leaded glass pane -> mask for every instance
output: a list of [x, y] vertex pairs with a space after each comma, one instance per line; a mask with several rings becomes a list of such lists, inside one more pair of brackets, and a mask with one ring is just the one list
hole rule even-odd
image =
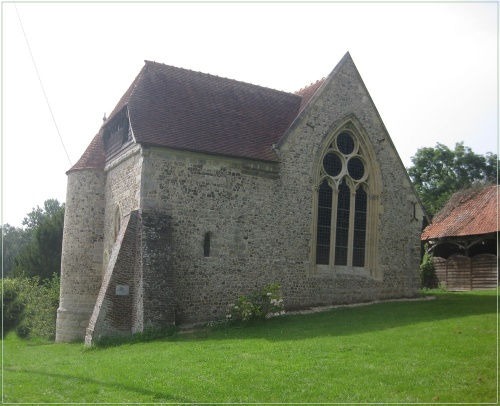
[[334, 177], [339, 175], [342, 169], [342, 162], [339, 156], [335, 154], [331, 153], [329, 153], [324, 157], [323, 161], [323, 165], [325, 172], [329, 175]]
[[348, 162], [348, 172], [349, 174], [353, 179], [358, 180], [362, 179], [364, 175], [364, 166], [362, 161], [358, 158], [351, 158]]
[[353, 266], [363, 267], [365, 263], [366, 232], [367, 199], [367, 193], [361, 188], [359, 188], [356, 193], [355, 198], [354, 230], [353, 251]]
[[338, 135], [337, 140], [337, 147], [339, 151], [346, 155], [350, 154], [354, 151], [355, 145], [353, 138], [348, 134], [346, 133], [342, 133]]
[[339, 187], [337, 210], [336, 239], [335, 242], [335, 265], [347, 265], [347, 250], [348, 246], [349, 224], [350, 198], [350, 188], [345, 184], [341, 184]]
[[332, 190], [326, 180], [320, 185], [318, 197], [318, 213], [316, 247], [316, 264], [329, 264], [329, 257], [331, 234], [331, 223], [332, 201]]

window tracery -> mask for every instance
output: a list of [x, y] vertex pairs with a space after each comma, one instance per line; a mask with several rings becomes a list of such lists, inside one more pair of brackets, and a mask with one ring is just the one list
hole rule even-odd
[[369, 200], [368, 196], [371, 179], [370, 167], [367, 163], [367, 159], [361, 147], [359, 139], [353, 131], [344, 129], [334, 137], [324, 152], [319, 170], [319, 182], [317, 192], [317, 207], [315, 253], [315, 261], [317, 265], [330, 265], [344, 267], [358, 267], [362, 268], [367, 266], [367, 251]]

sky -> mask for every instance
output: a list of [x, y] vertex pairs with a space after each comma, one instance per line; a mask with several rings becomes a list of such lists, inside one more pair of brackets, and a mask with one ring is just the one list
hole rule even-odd
[[20, 227], [27, 213], [48, 199], [66, 200], [66, 172], [81, 156], [101, 125], [104, 114], [109, 114], [144, 65], [145, 59], [293, 93], [330, 73], [346, 52], [350, 53], [405, 166], [411, 166], [411, 158], [420, 147], [435, 147], [438, 142], [452, 148], [461, 141], [479, 155], [498, 151], [498, 44], [499, 2], [396, 2], [238, 3], [102, 2], [26, 3], [20, 2], [2, 2], [2, 216], [1, 223]]

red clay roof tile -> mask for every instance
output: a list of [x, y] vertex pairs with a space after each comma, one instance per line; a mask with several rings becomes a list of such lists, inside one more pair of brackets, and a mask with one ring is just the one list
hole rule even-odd
[[499, 231], [498, 217], [497, 216], [500, 207], [498, 197], [499, 187], [497, 185], [481, 188], [474, 188], [458, 192], [453, 195], [445, 206], [434, 218], [432, 224], [426, 227], [422, 234], [422, 240], [426, 240], [447, 237], [449, 237], [486, 234]]
[[[291, 94], [250, 84], [153, 62], [145, 61], [145, 65], [120, 100], [101, 129], [120, 111], [127, 105], [132, 130], [137, 143], [205, 153], [276, 162], [280, 161], [271, 146], [277, 143], [323, 82], [323, 79], [295, 94]], [[105, 167], [102, 137], [98, 134], [79, 161], [71, 170], [78, 169], [100, 167]]]
[[294, 93], [301, 96], [302, 98], [300, 109], [301, 112], [304, 108], [309, 102], [314, 95], [325, 81], [325, 78], [321, 78], [323, 79], [319, 80], [312, 84]]
[[100, 131], [93, 139], [81, 157], [75, 165], [73, 165], [70, 171], [76, 170], [89, 169], [97, 169], [101, 170], [104, 169], [105, 163], [105, 157], [104, 146], [102, 140], [102, 135]]

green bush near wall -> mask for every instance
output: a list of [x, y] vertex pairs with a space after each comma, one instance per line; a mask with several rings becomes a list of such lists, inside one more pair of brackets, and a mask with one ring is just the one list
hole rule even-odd
[[434, 289], [439, 287], [439, 283], [436, 275], [435, 268], [433, 261], [433, 256], [428, 251], [427, 243], [425, 246], [425, 251], [420, 267], [420, 288]]
[[27, 278], [28, 277], [8, 278], [2, 280], [3, 304], [3, 335], [14, 329], [20, 337], [29, 338], [35, 338], [54, 339], [55, 335], [56, 320], [57, 310], [59, 302], [59, 290], [60, 284], [58, 275], [54, 275], [52, 279], [46, 279], [41, 281], [39, 277]]

